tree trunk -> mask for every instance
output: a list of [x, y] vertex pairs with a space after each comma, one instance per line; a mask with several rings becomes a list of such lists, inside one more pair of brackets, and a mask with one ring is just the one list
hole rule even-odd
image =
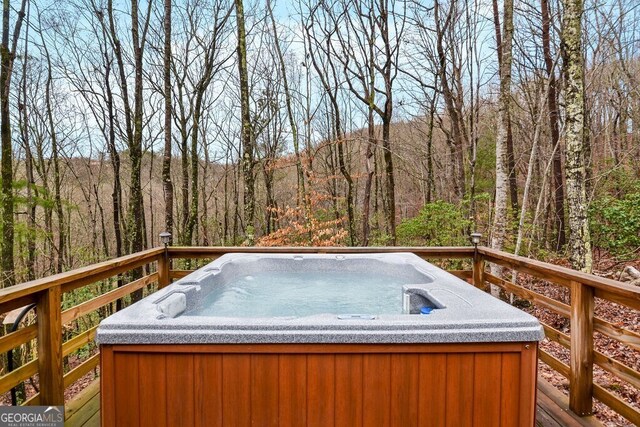
[[191, 171], [191, 199], [186, 227], [184, 231], [184, 244], [191, 245], [194, 237], [193, 235], [197, 225], [198, 211], [199, 189], [198, 187], [199, 163], [198, 139], [200, 131], [200, 122], [202, 105], [202, 101], [205, 89], [197, 88], [198, 92], [193, 113], [193, 125], [191, 131], [190, 169]]
[[[521, 210], [519, 215], [519, 219], [514, 254], [519, 256], [524, 230], [524, 224], [527, 208], [529, 204], [529, 197], [531, 190], [533, 177], [535, 169], [539, 169], [538, 155], [538, 151], [541, 128], [544, 100], [548, 98], [548, 92], [551, 86], [551, 81], [548, 81], [538, 101], [537, 113], [537, 117], [534, 116], [534, 134], [527, 171], [527, 174], [523, 191], [523, 196]], [[516, 276], [514, 273], [514, 280]]]
[[240, 203], [239, 186], [241, 170], [241, 166], [239, 163], [234, 166], [233, 192], [234, 200], [234, 213], [233, 217], [232, 240], [232, 245], [236, 247], [238, 243], [240, 215]]
[[230, 209], [229, 204], [229, 178], [230, 158], [231, 156], [230, 149], [227, 149], [225, 156], [224, 179], [224, 201], [223, 205], [224, 209], [223, 218], [223, 227], [222, 240], [221, 245], [225, 247], [228, 241], [229, 223], [229, 213]]
[[[517, 220], [518, 210], [518, 202], [517, 185], [512, 130], [510, 116], [509, 114], [507, 126], [505, 150], [508, 170], [508, 182], [510, 203], [513, 217]], [[502, 63], [503, 56], [502, 43], [502, 32], [500, 28], [500, 24], [499, 9], [497, 0], [493, 0], [492, 3], [493, 8], [494, 26], [496, 38], [497, 53], [498, 59], [498, 64]], [[502, 69], [499, 66], [499, 75]]]
[[65, 254], [65, 246], [66, 234], [64, 216], [61, 194], [61, 180], [59, 162], [59, 149], [56, 129], [53, 118], [53, 109], [51, 101], [51, 88], [53, 79], [51, 69], [51, 62], [49, 52], [45, 43], [44, 37], [42, 35], [42, 44], [46, 59], [47, 65], [47, 76], [45, 88], [45, 98], [47, 121], [49, 128], [49, 134], [51, 142], [51, 153], [53, 165], [54, 207], [55, 205], [56, 216], [58, 220], [58, 237], [56, 267], [56, 273], [62, 273]]
[[[127, 140], [131, 170], [128, 217], [125, 226], [125, 235], [129, 252], [137, 252], [143, 249], [144, 243], [144, 232], [145, 228], [144, 219], [143, 198], [141, 184], [142, 139], [143, 123], [143, 53], [151, 10], [152, 2], [148, 5], [142, 37], [140, 38], [138, 0], [131, 0], [131, 27], [134, 67], [134, 106], [131, 110], [123, 51], [116, 27], [116, 20], [114, 13], [113, 0], [108, 0], [107, 9], [109, 24], [110, 37], [118, 67], [125, 119], [125, 133]], [[142, 297], [142, 291], [137, 291], [132, 294], [133, 302]], [[136, 269], [132, 274], [132, 279], [142, 275], [141, 269]]]
[[173, 235], [173, 183], [171, 177], [172, 143], [172, 108], [171, 73], [171, 27], [172, 17], [171, 12], [172, 0], [164, 0], [164, 17], [163, 21], [164, 35], [163, 69], [164, 95], [164, 103], [165, 107], [164, 118], [164, 147], [162, 169], [163, 188], [165, 204], [165, 219], [164, 224], [165, 230]]
[[[507, 143], [509, 122], [509, 114], [511, 95], [512, 38], [513, 34], [513, 0], [504, 0], [503, 37], [497, 51], [501, 51], [499, 64], [500, 72], [500, 87], [496, 145], [496, 179], [495, 202], [491, 246], [495, 249], [502, 249], [505, 241], [507, 225], [507, 195], [509, 183]], [[492, 294], [497, 294], [498, 288], [492, 285]], [[500, 270], [496, 269], [494, 273], [498, 274]]]
[[298, 129], [293, 112], [291, 93], [288, 82], [283, 54], [280, 47], [277, 28], [270, 0], [267, 0], [267, 7], [271, 21], [275, 47], [279, 63], [285, 98], [285, 103], [292, 135], [293, 144], [296, 161], [297, 187], [297, 206], [305, 206], [305, 222], [309, 220], [310, 208], [306, 193], [304, 175], [300, 153]]
[[0, 277], [0, 286], [5, 287], [15, 284], [14, 259], [14, 227], [13, 172], [13, 160], [10, 117], [10, 99], [11, 75], [13, 60], [12, 54], [9, 49], [9, 24], [10, 6], [8, 0], [4, 0], [3, 7], [3, 25], [2, 42], [0, 48], [0, 91], [0, 120], [1, 158], [2, 206], [2, 242], [1, 265], [2, 277]]
[[[455, 107], [454, 97], [447, 72], [447, 58], [443, 43], [444, 35], [444, 28], [440, 27], [441, 22], [440, 13], [440, 1], [436, 0], [434, 4], [434, 15], [436, 34], [436, 48], [438, 60], [438, 68], [437, 72], [441, 87], [447, 113], [451, 123], [451, 151], [453, 175], [452, 181], [455, 197], [459, 202], [463, 200], [466, 190], [466, 182], [464, 166], [464, 141], [460, 117], [461, 112]], [[446, 21], [448, 22], [453, 19], [454, 3], [452, 1]]]
[[362, 246], [369, 246], [370, 230], [370, 215], [371, 197], [372, 185], [375, 171], [373, 165], [375, 150], [377, 143], [375, 135], [374, 112], [373, 108], [369, 107], [368, 112], [368, 136], [365, 153], [365, 158], [366, 176], [363, 199], [363, 215], [362, 219], [363, 223], [363, 237]]
[[[435, 121], [436, 107], [436, 101], [437, 95], [434, 91], [430, 104], [429, 119], [427, 139], [427, 184], [426, 203], [431, 203], [435, 197], [435, 183], [433, 165], [433, 134]], [[436, 85], [437, 83], [437, 77], [436, 79]]]
[[36, 227], [36, 200], [39, 196], [34, 176], [33, 156], [29, 144], [29, 133], [26, 129], [28, 121], [27, 113], [27, 109], [23, 107], [23, 116], [21, 126], [23, 143], [23, 147], [25, 151], [25, 169], [27, 180], [27, 205], [28, 215], [27, 226], [28, 230], [27, 235], [27, 280], [34, 280], [36, 269], [36, 237], [35, 233]]
[[[355, 227], [355, 221], [353, 195], [353, 189], [354, 185], [353, 180], [346, 166], [344, 149], [345, 139], [341, 132], [339, 132], [337, 138], [338, 164], [340, 170], [347, 183], [347, 195], [346, 199], [347, 205], [347, 212], [350, 243], [351, 247], [356, 245]], [[336, 120], [336, 126], [340, 126], [339, 121]]]
[[[336, 167], [336, 163], [333, 146], [332, 144], [327, 144], [327, 148], [328, 154], [325, 158], [325, 164], [329, 169], [327, 174], [329, 177], [327, 184], [328, 191], [331, 197], [331, 203], [333, 211], [334, 220], [340, 221], [341, 215], [337, 201], [338, 197], [338, 187], [337, 180], [338, 172]], [[330, 133], [327, 138], [329, 140], [334, 140], [335, 138], [333, 128], [330, 128]], [[328, 123], [330, 120], [328, 117]]]
[[123, 255], [122, 224], [121, 226], [122, 198], [122, 185], [120, 179], [120, 173], [121, 161], [119, 153], [116, 146], [116, 129], [113, 94], [111, 88], [110, 78], [111, 72], [111, 62], [105, 53], [105, 61], [106, 65], [105, 72], [105, 81], [106, 107], [108, 114], [108, 141], [107, 141], [110, 159], [113, 171], [113, 185], [112, 198], [113, 220], [113, 225], [115, 240], [115, 256], [119, 257]]
[[[134, 57], [134, 94], [133, 131], [129, 146], [129, 157], [131, 166], [129, 212], [128, 219], [129, 224], [128, 229], [129, 234], [130, 254], [143, 250], [144, 212], [141, 182], [143, 115], [143, 63], [144, 39], [141, 40], [139, 32], [138, 5], [138, 0], [131, 0], [131, 29]], [[132, 303], [142, 298], [142, 289], [132, 293]], [[135, 269], [132, 273], [132, 279], [136, 279], [142, 276], [142, 269]]]
[[387, 209], [385, 210], [387, 218], [386, 219], [389, 228], [390, 242], [392, 246], [396, 244], [396, 224], [395, 219], [396, 215], [395, 196], [395, 186], [393, 160], [390, 137], [391, 119], [391, 96], [388, 92], [387, 105], [384, 110], [388, 110], [383, 119], [382, 139], [384, 156], [385, 168], [386, 197]]
[[561, 46], [564, 66], [565, 90], [564, 96], [566, 107], [565, 119], [566, 175], [566, 184], [569, 218], [569, 249], [572, 268], [590, 273], [592, 266], [591, 240], [587, 212], [588, 208], [586, 194], [586, 165], [584, 147], [584, 129], [585, 121], [583, 56], [581, 42], [581, 22], [584, 6], [582, 0], [564, 0], [564, 14]]
[[[393, 154], [391, 144], [391, 125], [393, 114], [393, 92], [394, 70], [393, 71], [394, 56], [391, 46], [389, 30], [389, 13], [387, 1], [380, 1], [380, 19], [377, 21], [380, 28], [380, 34], [382, 38], [384, 47], [384, 64], [382, 68], [383, 72], [385, 101], [382, 118], [382, 142], [384, 154], [386, 183], [387, 205], [387, 221], [390, 233], [390, 241], [391, 245], [396, 245], [396, 214], [395, 181], [394, 175]], [[399, 50], [399, 45], [394, 47]]]
[[338, 167], [347, 184], [346, 204], [349, 235], [349, 241], [351, 246], [355, 246], [357, 241], [356, 237], [353, 192], [354, 182], [345, 160], [345, 152], [344, 148], [345, 142], [345, 136], [342, 127], [342, 123], [336, 94], [332, 92], [328, 92], [334, 115], [334, 127], [337, 150], [337, 157]]
[[276, 221], [277, 217], [277, 206], [274, 195], [274, 170], [268, 159], [263, 162], [263, 174], [265, 187], [266, 207], [264, 216], [265, 218], [266, 234], [268, 235], [276, 231], [277, 227]]
[[[202, 238], [198, 240], [196, 244], [205, 246], [209, 246], [211, 241], [209, 233], [209, 228], [210, 220], [208, 208], [208, 201], [211, 197], [207, 195], [207, 187], [213, 187], [210, 194], [215, 193], [219, 182], [214, 186], [210, 186], [211, 181], [208, 175], [209, 170], [209, 166], [211, 163], [209, 156], [209, 149], [205, 142], [204, 147], [204, 164], [202, 170], [202, 177], [200, 190], [202, 211], [199, 218], [199, 222], [202, 234]], [[216, 207], [213, 220], [215, 225], [215, 229], [217, 229], [218, 220], [217, 201], [217, 196], [214, 196], [215, 205]]]
[[[28, 61], [22, 61], [22, 104], [18, 109], [21, 113], [19, 116], [20, 124], [20, 128], [25, 156], [25, 169], [27, 181], [27, 209], [28, 213], [27, 226], [28, 230], [26, 239], [27, 251], [27, 280], [31, 281], [36, 278], [36, 237], [35, 233], [36, 227], [36, 200], [39, 196], [39, 194], [34, 175], [34, 162], [29, 139], [29, 119], [27, 106], [27, 69]], [[27, 21], [25, 33], [24, 55], [28, 58], [29, 22], [29, 7], [26, 17]]]
[[[325, 54], [328, 61], [328, 65], [330, 72], [322, 68], [316, 55], [310, 47], [310, 57], [314, 68], [319, 76], [323, 88], [328, 97], [333, 115], [333, 127], [332, 131], [335, 132], [335, 139], [337, 147], [338, 167], [347, 184], [346, 204], [350, 245], [355, 246], [357, 240], [355, 226], [354, 201], [353, 202], [354, 184], [353, 179], [345, 161], [345, 154], [344, 149], [345, 139], [338, 100], [338, 85], [339, 79], [338, 74], [334, 66], [331, 62], [329, 52], [331, 52], [330, 41], [328, 39], [326, 48], [319, 46], [319, 50]], [[311, 35], [307, 28], [307, 36], [310, 46], [312, 45]], [[329, 81], [329, 73], [334, 83], [333, 88]]]
[[517, 219], [519, 209], [517, 180], [515, 164], [514, 145], [513, 143], [512, 126], [509, 113], [508, 121], [506, 146], [507, 160], [509, 183], [509, 200], [513, 218]]
[[379, 163], [377, 152], [374, 151], [373, 161], [374, 161], [373, 169], [374, 169], [374, 178], [373, 201], [373, 213], [374, 219], [373, 226], [374, 224], [374, 229], [379, 230], [380, 228], [379, 216], [380, 208], [380, 188], [378, 174], [378, 161]]
[[248, 76], [246, 48], [246, 40], [245, 21], [243, 4], [243, 0], [235, 0], [235, 4], [238, 36], [237, 53], [238, 57], [238, 67], [240, 86], [241, 116], [242, 130], [241, 129], [242, 151], [242, 166], [244, 186], [244, 192], [243, 196], [244, 208], [245, 235], [247, 244], [253, 245], [255, 236], [254, 224], [255, 210], [255, 200], [254, 153], [254, 148], [252, 138], [252, 127], [250, 114]]
[[553, 152], [553, 182], [552, 186], [554, 195], [553, 202], [554, 221], [553, 221], [555, 236], [554, 248], [558, 251], [566, 244], [564, 202], [564, 188], [561, 155], [560, 147], [556, 148], [560, 140], [559, 132], [556, 81], [553, 61], [552, 59], [550, 43], [550, 6], [548, 0], [541, 0], [542, 24], [542, 41], [546, 72], [549, 83], [549, 90], [547, 94], [547, 108], [549, 112], [549, 122], [551, 137], [550, 145]]

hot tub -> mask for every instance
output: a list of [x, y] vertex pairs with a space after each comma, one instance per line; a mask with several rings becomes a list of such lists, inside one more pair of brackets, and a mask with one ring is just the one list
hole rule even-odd
[[544, 337], [537, 319], [500, 301], [410, 253], [341, 255], [257, 254], [229, 254], [101, 322], [97, 332], [102, 358], [102, 425], [269, 425], [465, 425], [534, 425], [537, 341]]

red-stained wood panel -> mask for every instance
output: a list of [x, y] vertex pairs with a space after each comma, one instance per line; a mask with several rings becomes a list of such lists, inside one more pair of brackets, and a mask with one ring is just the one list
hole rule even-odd
[[447, 380], [446, 362], [447, 358], [447, 354], [427, 354], [419, 356], [419, 380], [418, 403], [418, 418], [421, 426], [432, 427], [441, 427], [445, 425], [446, 419], [446, 407], [445, 403]]
[[368, 354], [363, 356], [363, 426], [369, 426], [373, 425], [380, 426], [390, 426], [390, 404], [391, 400], [390, 395], [391, 381], [390, 354]]
[[280, 377], [279, 396], [279, 422], [281, 427], [305, 426], [307, 422], [307, 359], [306, 355], [291, 355], [285, 354], [279, 356], [279, 373]]
[[506, 353], [502, 355], [501, 395], [500, 404], [501, 402], [501, 420], [500, 427], [517, 426], [520, 424], [519, 414], [520, 390], [521, 373], [520, 372], [520, 353]]
[[101, 403], [101, 425], [104, 427], [115, 427], [115, 393], [114, 389], [115, 385], [115, 379], [113, 355], [112, 346], [108, 345], [103, 345], [100, 349], [100, 355], [101, 361], [100, 370], [101, 376], [100, 387], [101, 391], [100, 395]]
[[223, 374], [222, 385], [223, 405], [222, 409], [223, 415], [223, 425], [226, 427], [244, 427], [250, 425], [251, 417], [251, 394], [250, 390], [251, 384], [251, 356], [244, 354], [225, 355], [222, 356], [222, 370]]
[[502, 364], [502, 355], [499, 353], [475, 353], [474, 377], [473, 414], [473, 424], [476, 426], [500, 426], [500, 421], [501, 382]]
[[466, 353], [468, 354], [448, 354], [446, 366], [447, 373], [446, 388], [446, 425], [453, 427], [473, 426], [473, 405], [474, 369], [474, 354]]
[[335, 392], [336, 396], [335, 403], [335, 427], [357, 427], [363, 425], [363, 355], [341, 355], [339, 354], [335, 356]]
[[[209, 426], [386, 426], [513, 426], [533, 425], [535, 405], [536, 344], [502, 345], [467, 345], [435, 346], [449, 351], [441, 353], [431, 352], [429, 347], [418, 345], [426, 352], [420, 353], [408, 345], [395, 349], [388, 345], [340, 346], [344, 353], [327, 354], [325, 345], [305, 346], [296, 352], [294, 346], [280, 354], [281, 346], [270, 346], [271, 352], [263, 346], [252, 345], [232, 347], [211, 346], [209, 353], [201, 344], [193, 351], [191, 345], [138, 347], [138, 353], [123, 346], [102, 346], [102, 420], [105, 427], [142, 425], [170, 427], [184, 425]], [[229, 354], [219, 351], [231, 348]]]
[[279, 364], [278, 355], [260, 355], [251, 355], [251, 425], [258, 427], [277, 427], [279, 420]]
[[418, 426], [418, 402], [419, 392], [418, 388], [419, 374], [419, 355], [407, 354], [391, 354], [391, 397], [390, 414], [391, 426], [404, 427]]
[[167, 427], [167, 395], [169, 394], [167, 389], [166, 366], [166, 356], [163, 354], [140, 354], [138, 361], [138, 370], [140, 378], [138, 382], [139, 386], [139, 397], [140, 425], [152, 427]]
[[135, 353], [114, 353], [114, 391], [115, 397], [114, 401], [115, 407], [115, 425], [119, 427], [137, 426], [140, 424], [139, 409], [139, 382], [145, 380], [139, 376], [138, 367], [138, 361], [139, 355]]
[[194, 356], [190, 354], [166, 354], [166, 369], [167, 387], [169, 391], [167, 398], [167, 426], [174, 427], [185, 426], [193, 426], [195, 421], [194, 368]]
[[223, 403], [222, 380], [222, 355], [218, 354], [198, 354], [194, 356], [194, 379], [195, 383], [194, 390], [196, 398], [195, 407], [195, 425], [198, 427], [224, 427], [222, 416], [223, 412], [222, 407]]
[[322, 354], [309, 354], [307, 357], [307, 427], [329, 427], [334, 426], [335, 414], [335, 356]]
[[520, 385], [520, 404], [519, 408], [520, 420], [521, 425], [532, 425], [535, 421], [535, 405], [531, 405], [530, 402], [535, 402], [537, 389], [536, 385], [537, 375], [537, 344], [524, 345], [524, 349], [521, 354], [520, 367], [519, 371], [521, 380]]

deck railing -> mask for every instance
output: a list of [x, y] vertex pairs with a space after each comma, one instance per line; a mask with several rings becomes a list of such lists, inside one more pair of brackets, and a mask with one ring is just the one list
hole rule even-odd
[[0, 377], [0, 393], [4, 393], [28, 379], [37, 375], [39, 392], [31, 396], [24, 404], [33, 405], [64, 405], [64, 390], [99, 365], [99, 355], [95, 353], [78, 365], [64, 374], [64, 357], [87, 345], [94, 339], [97, 327], [93, 326], [79, 333], [72, 333], [73, 337], [63, 342], [63, 330], [67, 330], [70, 324], [87, 315], [157, 281], [159, 273], [155, 272], [82, 302], [70, 308], [62, 310], [63, 297], [71, 292], [146, 266], [149, 271], [158, 269], [151, 264], [163, 264], [165, 259], [165, 251], [160, 248], [145, 251], [63, 273], [24, 283], [0, 290], [0, 313], [4, 313], [29, 304], [36, 303], [36, 314], [35, 323], [0, 337], [0, 354], [36, 340], [36, 357], [14, 370]]
[[[635, 369], [605, 354], [594, 347], [594, 331], [621, 344], [631, 351], [640, 351], [640, 333], [606, 320], [595, 315], [596, 298], [615, 303], [634, 311], [636, 319], [640, 305], [640, 288], [613, 280], [579, 272], [571, 269], [514, 255], [479, 246], [474, 265], [474, 284], [479, 287], [489, 283], [547, 310], [569, 319], [569, 335], [543, 322], [546, 338], [569, 350], [569, 365], [543, 349], [539, 349], [539, 360], [569, 380], [569, 398], [571, 410], [579, 415], [590, 415], [593, 410], [593, 397], [636, 425], [640, 425], [640, 412], [638, 408], [593, 380], [594, 366], [598, 367], [615, 377], [640, 390], [640, 373]], [[492, 263], [510, 269], [516, 273], [526, 274], [564, 288], [568, 291], [570, 304], [564, 303], [512, 282], [496, 277], [485, 271], [486, 263]]]
[[[592, 413], [593, 397], [635, 424], [640, 424], [640, 410], [593, 380], [594, 365], [640, 390], [640, 372], [594, 348], [594, 333], [599, 333], [635, 351], [640, 351], [640, 333], [595, 316], [596, 298], [614, 302], [633, 310], [640, 310], [640, 289], [620, 282], [582, 273], [566, 268], [482, 247], [370, 247], [363, 248], [333, 247], [294, 248], [278, 247], [170, 247], [152, 249], [0, 290], [0, 314], [34, 303], [36, 307], [35, 323], [0, 337], [0, 354], [36, 341], [37, 356], [11, 372], [0, 375], [0, 395], [36, 376], [39, 392], [31, 396], [24, 404], [64, 405], [64, 390], [99, 365], [99, 355], [96, 351], [88, 352], [83, 361], [64, 373], [64, 358], [91, 343], [95, 338], [96, 326], [78, 328], [78, 323], [83, 317], [100, 312], [99, 317], [111, 313], [105, 308], [125, 299], [133, 292], [143, 290], [148, 293], [188, 274], [189, 270], [172, 268], [175, 259], [198, 264], [197, 260], [214, 259], [226, 253], [236, 252], [363, 253], [411, 252], [426, 259], [444, 259], [463, 260], [471, 269], [449, 271], [483, 289], [492, 285], [570, 320], [570, 334], [543, 323], [547, 338], [568, 350], [568, 364], [544, 349], [539, 349], [539, 359], [569, 380], [570, 407], [576, 414], [585, 415]], [[570, 296], [570, 305], [520, 285], [521, 281], [507, 280], [512, 274], [527, 275], [566, 289]], [[86, 297], [72, 307], [62, 310], [62, 301], [86, 288]], [[502, 278], [493, 275], [486, 269], [491, 263], [503, 267]], [[137, 278], [117, 288], [116, 281], [135, 271]]]

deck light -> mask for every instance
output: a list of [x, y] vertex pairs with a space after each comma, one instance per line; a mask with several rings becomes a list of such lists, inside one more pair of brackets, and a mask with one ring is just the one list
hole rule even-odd
[[171, 240], [172, 234], [166, 231], [162, 232], [159, 235], [161, 242], [165, 247], [166, 248], [169, 244]]
[[474, 232], [470, 234], [471, 241], [475, 248], [476, 247], [477, 247], [480, 242], [481, 238], [482, 238], [482, 234], [477, 232]]

